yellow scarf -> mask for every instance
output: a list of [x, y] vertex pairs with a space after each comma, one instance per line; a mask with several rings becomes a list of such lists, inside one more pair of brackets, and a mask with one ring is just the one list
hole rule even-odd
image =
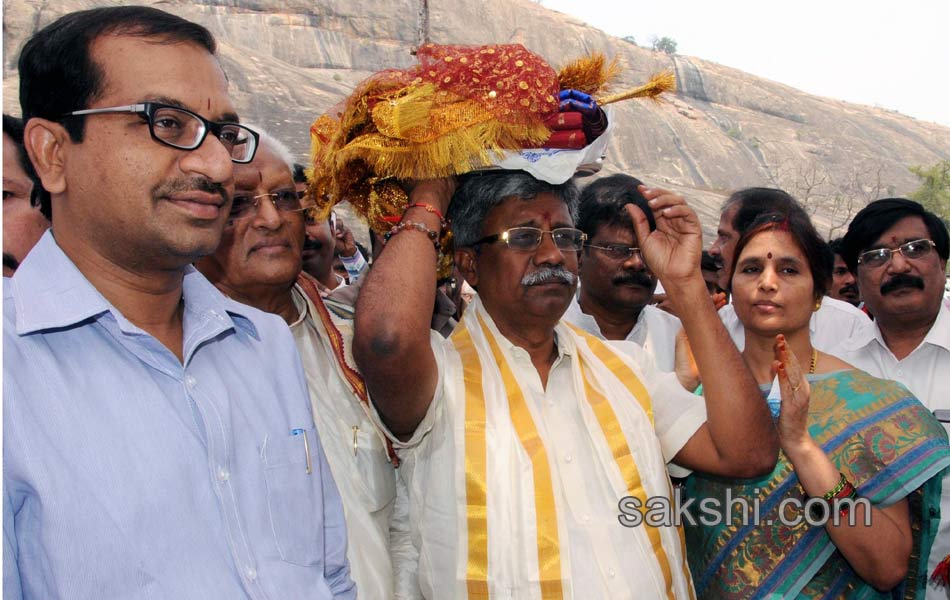
[[[465, 467], [466, 517], [468, 532], [466, 579], [469, 598], [489, 598], [489, 496], [493, 488], [489, 481], [486, 428], [493, 418], [487, 414], [485, 389], [492, 385], [492, 377], [500, 377], [506, 398], [511, 426], [529, 460], [533, 475], [535, 528], [537, 533], [538, 584], [544, 600], [569, 597], [565, 589], [555, 496], [547, 450], [531, 415], [523, 393], [493, 332], [482, 315], [484, 309], [477, 303], [471, 307], [451, 338], [463, 364], [465, 393]], [[670, 495], [671, 488], [664, 469], [665, 489], [645, 490], [630, 444], [617, 417], [616, 410], [641, 410], [640, 419], [645, 415], [652, 429], [653, 419], [651, 401], [645, 388], [624, 358], [602, 341], [571, 326], [559, 325], [557, 332], [559, 341], [576, 347], [585, 401], [592, 411], [611, 458], [602, 458], [606, 470], [616, 469], [623, 481], [625, 494], [639, 499], [645, 507], [648, 495]], [[659, 529], [643, 522], [665, 583], [667, 598], [675, 598], [669, 549], [664, 547]], [[680, 547], [676, 550], [686, 582], [690, 580], [683, 556], [682, 530], [676, 538]], [[692, 598], [691, 584], [687, 584]]]

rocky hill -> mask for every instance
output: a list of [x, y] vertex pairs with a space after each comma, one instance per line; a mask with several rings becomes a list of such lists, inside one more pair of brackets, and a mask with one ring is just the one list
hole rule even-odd
[[[620, 57], [624, 71], [616, 90], [637, 85], [662, 68], [672, 68], [678, 76], [679, 92], [660, 104], [631, 101], [618, 105], [614, 116], [619, 128], [611, 144], [606, 172], [622, 171], [687, 194], [701, 214], [707, 233], [714, 230], [720, 202], [730, 190], [753, 185], [780, 185], [805, 201], [827, 233], [868, 200], [887, 195], [904, 195], [919, 184], [907, 167], [950, 159], [950, 129], [893, 112], [806, 94], [790, 87], [694, 57], [666, 55], [635, 46], [529, 0], [319, 0], [171, 0], [144, 2], [206, 25], [218, 36], [222, 63], [230, 78], [232, 94], [243, 120], [263, 126], [287, 143], [302, 160], [308, 154], [308, 126], [317, 115], [344, 97], [360, 79], [381, 68], [412, 65], [412, 50], [424, 40], [452, 44], [521, 43], [557, 66], [593, 50]], [[4, 111], [18, 114], [16, 61], [23, 42], [34, 31], [66, 12], [116, 2], [77, 0], [14, 0], [3, 3]]]

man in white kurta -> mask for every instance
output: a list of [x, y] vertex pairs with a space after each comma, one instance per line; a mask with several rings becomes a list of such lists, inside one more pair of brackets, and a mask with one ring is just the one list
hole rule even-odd
[[[406, 483], [409, 547], [394, 570], [411, 585], [396, 584], [401, 594], [431, 598], [688, 598], [693, 592], [677, 528], [668, 525], [624, 527], [619, 504], [624, 497], [669, 499], [672, 492], [666, 464], [746, 477], [771, 469], [776, 453], [774, 431], [764, 401], [709, 302], [698, 267], [702, 241], [698, 220], [682, 198], [659, 189], [645, 192], [659, 224], [651, 235], [642, 211], [634, 219], [645, 254], [657, 260], [659, 277], [677, 293], [701, 373], [708, 370], [706, 401], [685, 392], [672, 374], [661, 374], [634, 343], [607, 343], [560, 320], [573, 294], [583, 233], [573, 228], [574, 184], [551, 185], [520, 172], [485, 174], [466, 180], [454, 197], [452, 180], [422, 182], [413, 189], [400, 231], [393, 236], [365, 282], [357, 309], [354, 354], [365, 376], [372, 399], [401, 454], [400, 479]], [[437, 230], [451, 196], [457, 267], [479, 293], [449, 340], [423, 334], [434, 295], [436, 254], [427, 230]]]
[[579, 289], [563, 318], [591, 334], [606, 339], [630, 341], [640, 345], [662, 371], [673, 371], [675, 366], [676, 336], [682, 328], [679, 318], [650, 305], [658, 281], [641, 255], [631, 221], [624, 207], [628, 204], [635, 204], [646, 213], [651, 229], [656, 229], [649, 206], [636, 187], [643, 182], [626, 174], [617, 174], [594, 181], [584, 188], [581, 194], [577, 227], [588, 236], [580, 256], [579, 275]]
[[[518, 382], [548, 455], [560, 526], [562, 571], [574, 598], [664, 597], [667, 587], [645, 527], [626, 528], [618, 525], [618, 499], [628, 494], [605, 444], [589, 443], [598, 437], [593, 414], [578, 387], [578, 349], [566, 323], [556, 326], [557, 355], [544, 388], [526, 351], [503, 337], [478, 299], [466, 309], [466, 323], [471, 327], [475, 314], [482, 318]], [[410, 440], [396, 444], [403, 460], [399, 475], [407, 480], [410, 503], [410, 525], [416, 546], [420, 549], [418, 576], [424, 598], [465, 597], [457, 571], [466, 565], [467, 531], [465, 504], [466, 409], [465, 366], [455, 341], [432, 335], [432, 349], [439, 367], [440, 384], [427, 414]], [[653, 405], [653, 426], [642, 410], [616, 411], [626, 437], [642, 444], [633, 451], [648, 496], [670, 496], [665, 467], [707, 419], [703, 399], [684, 390], [672, 374], [658, 371], [640, 347], [628, 342], [610, 342], [611, 347], [630, 357], [629, 364], [645, 386]], [[536, 490], [529, 476], [518, 474], [531, 467], [516, 439], [493, 439], [487, 457], [487, 472], [506, 472], [495, 494], [489, 494], [489, 515], [498, 515], [498, 533], [520, 530], [521, 519], [531, 522], [530, 510]], [[488, 585], [493, 597], [533, 598], [532, 574], [538, 572], [537, 543], [529, 531], [521, 535], [504, 537], [516, 547], [488, 556]], [[660, 528], [662, 543], [670, 556], [675, 596], [686, 598], [691, 585], [675, 527]], [[502, 388], [492, 395], [485, 395], [487, 413], [509, 414]], [[472, 334], [481, 354], [491, 355], [484, 333], [478, 325]], [[397, 578], [413, 576], [397, 565]], [[495, 370], [495, 365], [482, 360], [482, 370]], [[498, 373], [483, 373], [483, 378], [498, 379]], [[522, 587], [511, 587], [511, 580], [523, 582]]]
[[351, 356], [352, 321], [335, 315], [324, 306], [317, 280], [300, 271], [305, 217], [297, 202], [291, 172], [289, 152], [277, 141], [262, 132], [261, 145], [253, 162], [235, 169], [235, 195], [233, 212], [216, 253], [200, 260], [197, 266], [215, 286], [233, 299], [282, 316], [293, 333], [307, 380], [314, 422], [343, 502], [351, 573], [361, 598], [391, 598], [393, 577], [389, 548], [389, 532], [395, 497], [396, 476], [387, 451], [387, 442], [370, 420], [367, 395]]
[[[679, 319], [670, 313], [651, 305], [643, 307], [629, 333], [625, 336], [624, 341], [639, 345], [645, 354], [652, 360], [661, 371], [674, 372], [676, 364], [676, 338], [682, 329], [682, 325]], [[563, 318], [591, 334], [603, 338], [605, 337], [594, 316], [584, 312], [575, 296]]]
[[[950, 312], [943, 302], [944, 275], [950, 250], [950, 237], [942, 221], [915, 202], [903, 199], [887, 199], [873, 202], [856, 215], [842, 244], [842, 257], [856, 275], [860, 292], [875, 320], [869, 331], [848, 341], [839, 357], [877, 377], [895, 380], [903, 384], [926, 406], [935, 413], [950, 434]], [[928, 561], [928, 573], [933, 573], [939, 562], [950, 556], [950, 477], [945, 477], [943, 486], [940, 526]], [[946, 599], [950, 594], [950, 590], [931, 581], [927, 589], [927, 600]]]
[[386, 440], [370, 417], [370, 409], [351, 354], [352, 322], [323, 307], [316, 280], [301, 272], [293, 289], [293, 300], [301, 316], [290, 325], [302, 362], [311, 395], [312, 412], [330, 467], [341, 493], [347, 525], [348, 554], [351, 558], [351, 573], [361, 598], [388, 598], [392, 595], [393, 575], [389, 550], [390, 527], [396, 492], [396, 475]]

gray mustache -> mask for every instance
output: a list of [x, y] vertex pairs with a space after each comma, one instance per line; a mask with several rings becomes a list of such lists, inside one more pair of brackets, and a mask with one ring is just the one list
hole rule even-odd
[[576, 278], [574, 274], [562, 267], [543, 267], [535, 271], [525, 275], [521, 281], [521, 285], [526, 286], [531, 286], [554, 282], [558, 282], [570, 285], [574, 285]]

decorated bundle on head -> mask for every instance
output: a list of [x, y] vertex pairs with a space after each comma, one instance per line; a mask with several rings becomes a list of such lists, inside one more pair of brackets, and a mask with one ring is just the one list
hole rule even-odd
[[[399, 221], [409, 199], [398, 181], [459, 175], [487, 168], [524, 169], [540, 179], [566, 181], [582, 163], [599, 162], [605, 148], [610, 124], [601, 106], [614, 101], [638, 97], [654, 98], [674, 87], [673, 73], [663, 72], [644, 86], [613, 96], [602, 96], [619, 71], [616, 61], [608, 62], [602, 54], [576, 60], [558, 72], [522, 45], [450, 46], [429, 44], [417, 51], [418, 64], [408, 69], [382, 71], [361, 82], [350, 97], [316, 120], [311, 127], [312, 167], [308, 196], [319, 218], [344, 199], [379, 233], [384, 233]], [[443, 240], [444, 254], [448, 255], [448, 240]]]

